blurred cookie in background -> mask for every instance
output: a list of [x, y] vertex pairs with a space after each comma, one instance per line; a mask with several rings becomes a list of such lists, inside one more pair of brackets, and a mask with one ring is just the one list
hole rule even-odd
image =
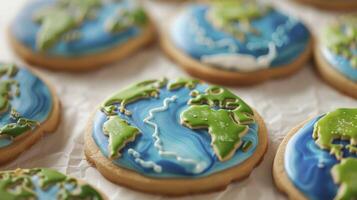
[[312, 48], [312, 38], [309, 31], [306, 26], [296, 18], [289, 16], [278, 11], [271, 7], [252, 1], [239, 0], [237, 1], [229, 0], [227, 1], [212, 1], [208, 3], [202, 3], [189, 5], [178, 12], [167, 25], [161, 40], [162, 47], [169, 56], [179, 63], [181, 67], [193, 76], [215, 83], [230, 85], [249, 85], [258, 83], [272, 78], [283, 77], [294, 73], [301, 68], [310, 57]]
[[134, 0], [126, 0], [120, 1], [110, 0], [106, 1], [102, 0], [35, 0], [27, 4], [19, 13], [11, 25], [9, 31], [10, 41], [15, 51], [24, 59], [30, 63], [42, 67], [58, 70], [78, 71], [91, 69], [123, 59], [154, 39], [154, 28], [150, 20], [138, 1]]
[[352, 16], [348, 16], [342, 17], [327, 25], [317, 38], [318, 39], [317, 44], [315, 47], [315, 58], [318, 71], [324, 80], [334, 87], [342, 92], [355, 98], [357, 98], [357, 14]]

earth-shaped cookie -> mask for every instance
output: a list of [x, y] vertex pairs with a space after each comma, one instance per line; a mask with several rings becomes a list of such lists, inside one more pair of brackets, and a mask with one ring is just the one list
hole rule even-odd
[[271, 78], [282, 77], [292, 74], [302, 67], [310, 56], [312, 40], [309, 31], [300, 21], [293, 17], [284, 14], [266, 5], [261, 5], [254, 1], [242, 0], [229, 0], [225, 1], [212, 1], [206, 4], [194, 4], [186, 7], [178, 13], [164, 31], [161, 43], [166, 53], [181, 65], [186, 71], [192, 75], [211, 82], [230, 85], [240, 84], [241, 85], [247, 85], [257, 83]]
[[56, 96], [46, 83], [45, 83], [33, 73], [26, 69], [10, 64], [0, 64], [0, 165], [14, 159], [36, 142], [44, 133], [55, 131], [59, 122], [60, 118], [59, 102]]
[[225, 188], [230, 182], [247, 177], [262, 158], [267, 148], [267, 132], [263, 121], [259, 115], [241, 99], [229, 90], [219, 86], [212, 86], [187, 78], [180, 78], [174, 81], [160, 80], [149, 80], [138, 83], [121, 90], [103, 102], [95, 113], [89, 124], [85, 139], [85, 154], [88, 160], [108, 179], [118, 184], [145, 192], [169, 195], [182, 195], [212, 191]]
[[357, 99], [357, 15], [342, 18], [328, 25], [321, 34], [318, 44], [315, 48], [315, 58], [319, 73], [320, 73], [324, 80], [339, 90]]
[[152, 40], [154, 37], [154, 29], [146, 13], [136, 0], [32, 0], [18, 14], [10, 27], [9, 34], [11, 43], [16, 52], [27, 61], [36, 65], [58, 70], [80, 71], [95, 68], [124, 58]]
[[104, 195], [99, 192], [93, 187], [74, 178], [69, 177], [52, 169], [42, 168], [37, 168], [33, 169], [18, 169], [11, 171], [0, 171], [0, 198], [6, 200], [81, 200], [102, 200], [106, 199]]
[[290, 199], [301, 200], [309, 199], [314, 200], [357, 200], [357, 108], [340, 108], [318, 117], [309, 120], [295, 128], [286, 136], [279, 148], [274, 163], [273, 172], [275, 181], [279, 189], [288, 195]]
[[342, 11], [353, 10], [357, 10], [357, 1], [355, 0], [295, 0], [297, 1], [311, 5], [316, 7], [319, 8], [331, 10], [338, 10]]

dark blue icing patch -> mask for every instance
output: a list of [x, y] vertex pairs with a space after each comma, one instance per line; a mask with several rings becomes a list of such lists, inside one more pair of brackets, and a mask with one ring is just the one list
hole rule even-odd
[[[238, 165], [253, 155], [258, 145], [258, 124], [254, 123], [250, 125], [249, 130], [242, 140], [252, 142], [252, 147], [246, 153], [240, 149], [236, 151], [235, 155], [228, 161], [222, 162], [217, 158], [211, 146], [211, 139], [209, 133], [205, 130], [193, 130], [181, 125], [180, 120], [180, 115], [182, 111], [188, 108], [187, 102], [190, 98], [190, 90], [186, 88], [170, 91], [165, 88], [161, 89], [159, 97], [137, 101], [126, 106], [132, 113], [131, 117], [121, 114], [118, 115], [129, 122], [129, 123], [138, 127], [141, 133], [134, 141], [129, 143], [120, 151], [121, 157], [112, 162], [118, 166], [133, 170], [146, 176], [158, 178], [200, 177], [204, 177]], [[144, 119], [148, 117], [150, 110], [162, 107], [165, 99], [171, 98], [177, 96], [176, 101], [169, 103], [167, 109], [163, 111], [154, 113], [154, 117], [150, 121], [156, 123], [159, 128], [159, 136], [164, 150], [177, 153], [181, 158], [194, 160], [203, 167], [199, 170], [195, 171], [197, 165], [190, 163], [186, 163], [178, 162], [174, 157], [160, 156], [156, 147], [155, 149], [153, 135], [154, 131], [154, 127], [144, 122]], [[92, 135], [96, 143], [102, 154], [108, 157], [108, 137], [104, 135], [102, 128], [104, 123], [107, 119], [106, 115], [99, 110], [94, 117], [93, 131]], [[147, 162], [152, 162], [161, 167], [163, 171], [157, 172], [152, 168], [144, 167], [136, 161], [134, 157], [129, 153], [129, 149], [133, 149], [140, 154], [140, 159]], [[208, 85], [199, 85], [195, 88], [201, 92], [205, 91]]]
[[[357, 82], [357, 68], [353, 68], [353, 67], [351, 64], [350, 60], [346, 59], [344, 56], [338, 55], [332, 52], [327, 48], [323, 48], [322, 51], [323, 55], [327, 61], [328, 62], [329, 62], [332, 67], [349, 79], [355, 82]], [[355, 55], [356, 54], [357, 54], [357, 49], [353, 51]]]
[[[22, 117], [40, 122], [41, 123], [45, 122], [48, 118], [52, 111], [53, 103], [53, 99], [50, 91], [43, 81], [33, 74], [28, 70], [23, 68], [19, 68], [19, 70], [15, 77], [11, 78], [18, 82], [20, 86], [20, 94], [18, 97], [16, 96], [11, 99], [11, 107], [17, 111]], [[10, 115], [10, 109], [9, 111], [0, 115], [0, 127], [10, 123], [14, 122]], [[6, 146], [11, 145], [12, 141], [10, 139], [2, 138], [0, 140], [0, 148]]]
[[[67, 42], [62, 40], [53, 47], [45, 52], [47, 54], [66, 57], [94, 54], [105, 51], [124, 43], [130, 39], [138, 36], [142, 32], [141, 28], [137, 26], [133, 26], [127, 29], [117, 33], [110, 33], [105, 30], [105, 23], [117, 15], [119, 9], [127, 8], [131, 8], [135, 2], [131, 0], [124, 0], [122, 1], [114, 1], [109, 3], [105, 3], [98, 11], [95, 20], [87, 20], [77, 29], [80, 34], [80, 38], [73, 41]], [[39, 30], [40, 26], [33, 21], [34, 14], [41, 9], [53, 5], [57, 0], [36, 0], [29, 3], [19, 12], [11, 26], [11, 32], [16, 39], [24, 45], [36, 52], [39, 50], [36, 47], [36, 37]]]
[[[270, 54], [269, 44], [275, 44], [276, 56], [271, 61], [269, 67], [276, 67], [289, 64], [299, 57], [307, 48], [310, 41], [310, 34], [308, 30], [302, 23], [295, 19], [287, 16], [275, 10], [270, 11], [264, 16], [251, 21], [251, 25], [261, 33], [258, 35], [248, 34], [244, 43], [231, 35], [216, 28], [208, 19], [207, 14], [210, 7], [203, 5], [196, 5], [188, 8], [181, 13], [175, 20], [170, 31], [170, 35], [174, 45], [195, 59], [201, 60], [204, 56], [208, 56], [224, 54], [240, 54], [252, 56], [256, 58]], [[200, 38], [202, 34], [206, 35], [204, 39]]]
[[[329, 151], [321, 150], [316, 144], [312, 136], [314, 125], [322, 116], [320, 116], [310, 121], [291, 138], [287, 145], [284, 159], [285, 167], [285, 171], [290, 179], [298, 190], [300, 190], [308, 199], [315, 200], [333, 200], [337, 193], [339, 186], [334, 183], [331, 173], [331, 170], [333, 166], [339, 163], [337, 159], [332, 155], [329, 154]], [[344, 155], [353, 157], [357, 157], [356, 155], [352, 155], [345, 149]], [[347, 143], [343, 141], [336, 142], [346, 145]]]

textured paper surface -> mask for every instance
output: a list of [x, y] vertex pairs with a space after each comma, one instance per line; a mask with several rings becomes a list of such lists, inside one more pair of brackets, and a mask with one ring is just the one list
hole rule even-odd
[[[83, 154], [83, 136], [88, 118], [99, 103], [108, 96], [128, 84], [145, 79], [165, 76], [169, 78], [187, 75], [179, 67], [165, 56], [156, 44], [125, 60], [96, 71], [79, 74], [56, 72], [35, 69], [52, 83], [62, 103], [62, 120], [58, 130], [54, 133], [48, 135], [10, 164], [0, 169], [7, 169], [41, 167], [51, 167], [67, 174], [87, 181], [100, 189], [112, 199], [128, 200], [147, 199], [165, 199], [165, 197], [144, 194], [115, 185], [103, 178], [97, 170], [89, 165]], [[220, 192], [174, 199], [194, 199], [201, 200], [211, 199], [218, 200], [241, 199], [259, 200], [276, 199], [287, 199], [275, 189], [272, 178], [271, 169], [274, 156], [280, 142], [290, 129], [307, 118], [340, 107], [357, 107], [357, 101], [340, 93], [324, 83], [316, 74], [312, 64], [307, 64], [303, 69], [295, 75], [284, 79], [270, 81], [256, 86], [240, 88], [236, 87], [232, 89], [263, 116], [269, 131], [269, 149], [263, 161], [252, 173], [249, 178], [229, 185], [226, 190]], [[6, 39], [7, 25], [27, 0], [18, 0], [8, 1], [2, 0], [0, 7], [0, 61], [22, 63], [20, 59], [12, 52]], [[302, 18], [316, 33], [326, 21], [335, 18], [337, 13], [324, 12], [286, 0], [270, 0], [283, 11]], [[153, 1], [144, 1], [156, 21], [161, 25], [179, 8], [179, 3], [152, 0]]]

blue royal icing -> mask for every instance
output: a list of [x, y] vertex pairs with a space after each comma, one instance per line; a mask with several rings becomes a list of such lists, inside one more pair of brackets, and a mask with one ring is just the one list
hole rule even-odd
[[[30, 72], [29, 70], [18, 67], [19, 70], [16, 75], [12, 79], [16, 80], [19, 84], [20, 90], [20, 95], [12, 98], [10, 102], [12, 108], [16, 110], [22, 117], [36, 121], [40, 123], [45, 122], [48, 118], [52, 111], [53, 104], [53, 100], [50, 89], [46, 86], [44, 82], [35, 75]], [[10, 108], [7, 112], [0, 114], [0, 127], [15, 122], [11, 117], [11, 111]], [[3, 137], [0, 140], [0, 150], [4, 147], [8, 146], [12, 144], [12, 139]]]
[[[285, 171], [290, 179], [298, 190], [300, 190], [308, 199], [315, 200], [333, 200], [337, 193], [339, 186], [334, 183], [331, 173], [331, 168], [340, 162], [332, 155], [328, 151], [320, 149], [315, 142], [312, 136], [314, 125], [322, 116], [320, 116], [310, 121], [299, 130], [289, 141], [286, 148], [284, 159], [285, 167]], [[351, 154], [345, 149], [344, 155], [354, 157], [357, 155]], [[339, 141], [342, 144], [347, 144], [347, 142]]]
[[[262, 17], [252, 20], [251, 25], [260, 32], [261, 35], [247, 34], [245, 42], [241, 41], [229, 34], [217, 29], [207, 17], [210, 7], [206, 5], [195, 5], [189, 7], [177, 16], [170, 30], [170, 35], [174, 45], [193, 58], [212, 65], [212, 66], [224, 68], [237, 71], [254, 71], [267, 68], [273, 68], [289, 64], [299, 57], [308, 47], [311, 38], [308, 29], [300, 22], [296, 19], [285, 15], [275, 10], [272, 10]], [[224, 64], [227, 60], [231, 60], [231, 63]]]
[[[77, 40], [67, 42], [62, 40], [53, 47], [46, 51], [46, 54], [57, 56], [69, 57], [93, 54], [107, 50], [124, 43], [130, 39], [138, 36], [142, 32], [142, 28], [138, 26], [132, 26], [122, 31], [114, 33], [109, 33], [105, 28], [107, 21], [116, 17], [120, 9], [132, 9], [136, 7], [136, 1], [130, 0], [125, 0], [121, 1], [112, 1], [103, 4], [96, 14], [96, 18], [93, 20], [86, 20], [80, 27], [76, 29], [80, 34], [80, 38], [76, 39]], [[40, 51], [36, 46], [36, 37], [41, 26], [33, 21], [34, 14], [41, 9], [55, 4], [57, 0], [35, 0], [24, 7], [16, 17], [14, 21], [11, 25], [11, 32], [16, 39], [24, 45], [36, 52]]]
[[[258, 123], [250, 123], [248, 133], [241, 139], [244, 141], [252, 141], [252, 146], [248, 151], [244, 152], [239, 148], [230, 160], [223, 162], [219, 161], [211, 146], [211, 139], [209, 133], [204, 130], [193, 130], [180, 124], [180, 113], [188, 108], [187, 102], [190, 98], [190, 90], [184, 87], [179, 89], [171, 91], [164, 88], [160, 89], [160, 97], [136, 101], [125, 106], [133, 114], [129, 117], [124, 114], [117, 114], [130, 124], [134, 124], [143, 133], [136, 137], [135, 141], [128, 143], [121, 151], [121, 157], [113, 160], [115, 165], [132, 170], [149, 177], [162, 178], [199, 177], [204, 177], [238, 165], [252, 156], [256, 149], [258, 144]], [[100, 150], [104, 156], [109, 157], [108, 146], [108, 137], [103, 134], [103, 124], [107, 121], [107, 117], [102, 111], [97, 111], [94, 118], [92, 137]], [[160, 143], [165, 151], [177, 154], [174, 156], [167, 156], [159, 155], [157, 147], [154, 143], [158, 140], [153, 135], [155, 131], [155, 123], [159, 129], [159, 133]], [[208, 85], [199, 84], [195, 89], [201, 92], [205, 91]]]
[[[322, 52], [324, 57], [326, 58], [327, 62], [329, 62], [332, 67], [349, 79], [357, 83], [357, 68], [354, 68], [351, 64], [350, 60], [349, 60], [343, 56], [333, 53], [332, 51], [325, 47], [326, 48], [322, 48]], [[357, 54], [357, 49], [353, 50], [354, 54]]]

